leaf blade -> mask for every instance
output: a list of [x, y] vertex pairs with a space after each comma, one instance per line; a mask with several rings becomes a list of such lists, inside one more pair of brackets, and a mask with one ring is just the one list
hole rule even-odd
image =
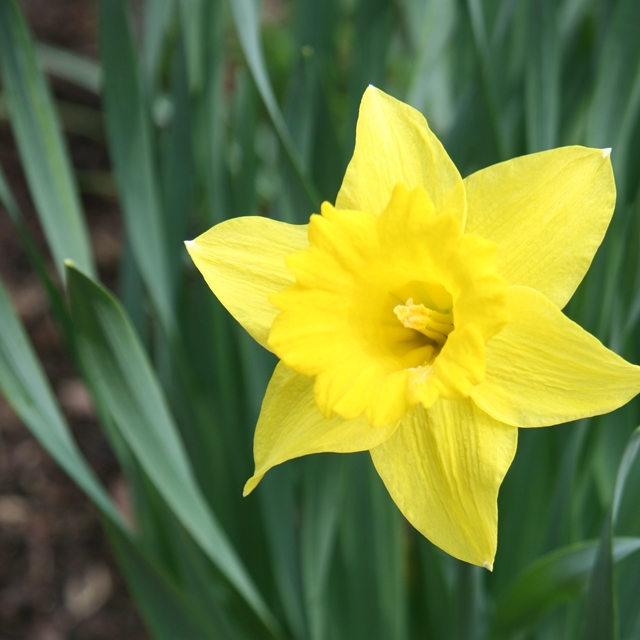
[[93, 274], [95, 269], [87, 233], [71, 168], [60, 131], [60, 126], [50, 93], [38, 62], [34, 46], [26, 25], [14, 0], [0, 0], [0, 60], [8, 107], [16, 141], [32, 196], [59, 273], [64, 276], [64, 259], [71, 259], [87, 272]]
[[108, 406], [125, 440], [153, 483], [175, 514], [217, 567], [263, 622], [277, 636], [278, 626], [268, 609], [232, 545], [213, 514], [208, 508], [193, 475], [190, 464], [157, 379], [123, 309], [112, 295], [68, 263], [68, 284], [73, 319], [78, 333], [78, 350], [94, 389], [101, 396], [104, 406]]

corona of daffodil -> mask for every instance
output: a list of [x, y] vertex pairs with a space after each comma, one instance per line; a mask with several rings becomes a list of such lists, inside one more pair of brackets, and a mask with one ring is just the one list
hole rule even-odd
[[608, 150], [568, 147], [525, 156], [481, 170], [463, 179], [420, 113], [371, 86], [364, 94], [358, 119], [355, 150], [334, 205], [323, 203], [320, 215], [312, 215], [308, 226], [296, 226], [261, 217], [234, 218], [216, 226], [186, 245], [192, 258], [216, 296], [255, 339], [280, 359], [265, 395], [254, 439], [255, 473], [244, 489], [249, 494], [272, 466], [310, 453], [370, 451], [376, 469], [404, 517], [432, 542], [459, 559], [492, 569], [497, 543], [497, 495], [516, 450], [518, 428], [547, 426], [615, 410], [640, 391], [640, 368], [626, 362], [569, 319], [561, 311], [584, 276], [605, 233], [615, 206], [615, 188]]

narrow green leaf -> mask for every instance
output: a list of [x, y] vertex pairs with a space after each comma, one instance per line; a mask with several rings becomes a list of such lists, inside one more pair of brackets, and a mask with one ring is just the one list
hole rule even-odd
[[612, 537], [612, 530], [611, 513], [609, 512], [606, 518], [603, 533], [598, 548], [590, 578], [587, 594], [582, 640], [613, 640], [617, 637], [616, 628], [615, 594], [613, 578]]
[[181, 263], [184, 253], [184, 240], [187, 234], [187, 226], [193, 201], [194, 181], [193, 152], [191, 142], [192, 114], [190, 105], [187, 66], [184, 47], [181, 41], [177, 41], [173, 62], [171, 95], [173, 107], [173, 115], [169, 124], [162, 133], [160, 141], [160, 161], [165, 220], [165, 228], [167, 232], [168, 259], [175, 281], [182, 270]]
[[407, 102], [425, 114], [431, 128], [435, 130], [439, 135], [449, 128], [453, 117], [452, 91], [451, 80], [446, 68], [446, 52], [454, 33], [459, 11], [456, 0], [442, 0], [438, 2], [415, 2], [407, 5], [407, 27], [413, 30], [416, 51], [407, 93]]
[[305, 461], [304, 494], [300, 538], [302, 575], [309, 628], [309, 637], [313, 640], [323, 640], [326, 636], [328, 625], [327, 597], [326, 590], [336, 537], [341, 494], [341, 459], [336, 454], [312, 457]]
[[287, 620], [296, 640], [303, 640], [308, 637], [303, 598], [303, 593], [299, 562], [300, 548], [296, 523], [297, 513], [291, 469], [285, 464], [273, 469], [263, 480], [257, 495], [259, 500], [276, 584]]
[[258, 105], [257, 93], [249, 73], [243, 68], [237, 73], [234, 81], [236, 88], [230, 110], [232, 140], [229, 151], [231, 209], [228, 214], [234, 216], [246, 216], [255, 215], [257, 207], [256, 180], [256, 171], [257, 167], [255, 145]]
[[383, 636], [400, 640], [407, 638], [408, 622], [408, 598], [409, 588], [406, 555], [407, 550], [404, 537], [405, 521], [402, 515], [390, 497], [381, 479], [372, 466], [369, 466], [369, 480], [372, 504], [373, 536], [375, 548], [374, 558], [376, 571], [376, 580], [378, 587], [378, 605], [382, 622]]
[[455, 563], [456, 575], [454, 591], [454, 617], [455, 637], [460, 640], [479, 640], [485, 637], [485, 630], [486, 619], [484, 615], [484, 595], [482, 581], [484, 574], [482, 568], [462, 562]]
[[[338, 191], [346, 163], [336, 138], [335, 127], [326, 104], [328, 78], [330, 71], [328, 66], [332, 56], [333, 34], [337, 25], [338, 6], [335, 0], [319, 3], [312, 0], [305, 0], [297, 4], [294, 33], [296, 48], [299, 52], [294, 70], [290, 76], [283, 108], [285, 120], [305, 168], [309, 172], [320, 191], [323, 200], [333, 201]], [[301, 191], [290, 167], [285, 164], [282, 168], [282, 187], [274, 208], [280, 219], [295, 223], [306, 223], [311, 212], [308, 208], [308, 198]]]
[[[385, 63], [392, 33], [393, 3], [389, 0], [369, 0], [358, 3], [355, 17], [356, 39], [354, 49], [354, 58], [349, 85], [349, 109], [347, 125], [351, 142], [355, 133], [355, 126], [362, 96], [368, 85], [371, 84], [383, 88], [385, 76]], [[349, 144], [347, 150], [350, 157], [353, 145]]]
[[180, 2], [179, 5], [183, 38], [185, 44], [189, 83], [189, 87], [192, 92], [197, 93], [201, 90], [204, 84], [204, 65], [205, 61], [204, 50], [204, 40], [206, 32], [203, 28], [203, 20], [206, 9], [206, 3], [201, 0], [193, 0], [189, 2]]
[[80, 453], [56, 402], [48, 382], [23, 329], [15, 313], [3, 284], [0, 281], [0, 390], [15, 411], [42, 445], [69, 475], [92, 499], [103, 512], [115, 522], [122, 526], [121, 518], [106, 493]]
[[209, 640], [213, 637], [226, 639], [216, 631], [215, 637], [209, 622], [176, 587], [163, 570], [134, 542], [119, 529], [104, 518], [103, 523], [125, 579], [155, 640], [175, 640], [184, 638], [190, 640]]
[[294, 171], [309, 199], [309, 211], [316, 210], [320, 204], [320, 199], [316, 188], [305, 169], [278, 104], [268, 75], [260, 38], [258, 11], [254, 0], [228, 0], [229, 6], [246, 60], [261, 97], [288, 158], [292, 165]]
[[4, 174], [2, 167], [0, 165], [0, 203], [8, 214], [19, 236], [30, 262], [46, 291], [50, 301], [52, 310], [64, 334], [67, 345], [73, 345], [71, 321], [64, 301], [52, 279], [49, 274], [43, 259], [36, 247], [35, 243], [20, 211]]
[[233, 215], [233, 211], [229, 199], [230, 184], [229, 171], [226, 160], [228, 152], [227, 135], [228, 101], [225, 88], [227, 66], [224, 47], [226, 6], [224, 2], [210, 2], [205, 5], [204, 28], [210, 36], [205, 40], [203, 54], [206, 58], [204, 91], [201, 99], [193, 101], [193, 127], [191, 136], [194, 153], [194, 166], [198, 185], [206, 197], [202, 204], [205, 214], [198, 232]]
[[507, 142], [502, 134], [501, 125], [504, 121], [501, 116], [498, 88], [502, 86], [497, 77], [499, 70], [497, 62], [498, 58], [492, 46], [487, 27], [487, 22], [484, 4], [479, 0], [467, 0], [467, 6], [476, 53], [477, 59], [480, 69], [481, 86], [488, 113], [489, 124], [495, 146], [500, 160], [505, 160], [507, 156]]
[[105, 117], [111, 155], [123, 208], [128, 237], [143, 279], [164, 328], [172, 333], [174, 328], [173, 305], [173, 279], [170, 271], [160, 195], [152, 144], [151, 128], [137, 70], [138, 66], [125, 3], [121, 0], [103, 0], [100, 4], [100, 41], [101, 57], [104, 74], [104, 99]]
[[198, 607], [201, 612], [205, 612], [208, 622], [209, 638], [224, 640], [266, 640], [271, 637], [262, 624], [255, 616], [243, 615], [243, 612], [233, 608], [220, 587], [220, 582], [211, 563], [203, 552], [189, 536], [182, 526], [172, 518], [169, 534], [177, 557], [179, 573], [184, 592], [188, 596], [189, 602]]
[[[412, 592], [413, 599], [412, 637], [419, 637], [424, 634], [429, 638], [444, 639], [453, 637], [453, 625], [455, 621], [455, 617], [452, 612], [456, 602], [452, 594], [453, 580], [446, 580], [453, 571], [447, 571], [455, 561], [416, 532], [414, 556], [416, 565], [411, 565], [416, 576], [422, 584]], [[417, 564], [419, 571], [414, 571]]]
[[640, 427], [634, 431], [629, 441], [618, 470], [615, 487], [612, 507], [607, 515], [595, 563], [590, 577], [582, 640], [615, 640], [617, 636], [617, 618], [615, 588], [613, 574], [612, 539], [620, 504], [626, 481], [640, 447]]
[[142, 56], [146, 79], [149, 86], [153, 86], [157, 78], [162, 62], [163, 45], [168, 34], [175, 8], [175, 0], [145, 0], [144, 7], [144, 32]]
[[14, 0], [0, 0], [0, 58], [3, 83], [12, 124], [23, 167], [39, 217], [60, 275], [64, 276], [64, 259], [71, 259], [88, 273], [94, 274], [94, 265], [76, 188], [50, 93], [39, 65], [33, 43], [26, 25]]
[[193, 475], [189, 461], [159, 384], [143, 349], [118, 301], [106, 290], [69, 264], [67, 278], [73, 319], [78, 335], [78, 350], [92, 385], [112, 414], [124, 438], [158, 491], [182, 523], [218, 568], [267, 626], [276, 634], [278, 627], [234, 549], [215, 517], [208, 508]]
[[[515, 580], [498, 601], [493, 619], [495, 631], [502, 634], [525, 628], [534, 622], [542, 615], [558, 604], [569, 601], [579, 595], [587, 582], [589, 574], [595, 564], [598, 541], [587, 541], [564, 547], [542, 557], [527, 567]], [[613, 561], [617, 562], [640, 550], [640, 538], [627, 538], [622, 537], [613, 539]]]
[[[380, 570], [381, 566], [376, 557], [380, 551], [377, 534], [373, 533], [379, 525], [375, 512], [371, 483], [375, 472], [368, 452], [341, 457], [341, 461], [344, 466], [341, 510], [338, 525], [340, 534], [337, 546], [345, 569], [344, 588], [341, 598], [345, 601], [346, 615], [343, 628], [338, 637], [378, 640], [394, 637], [398, 630], [391, 627], [387, 618], [388, 608], [381, 605], [382, 590]], [[396, 550], [392, 549], [385, 552], [393, 554]]]
[[640, 22], [640, 4], [634, 0], [623, 0], [616, 5], [614, 14], [608, 27], [599, 64], [599, 70], [591, 111], [587, 138], [589, 146], [604, 147], [611, 146], [616, 142], [617, 134], [633, 89], [633, 83], [640, 57], [640, 40], [637, 36], [637, 26]]
[[620, 506], [626, 483], [628, 477], [637, 455], [640, 448], [640, 427], [637, 427], [630, 438], [618, 470], [614, 492], [612, 507], [612, 524], [614, 527], [618, 518]]
[[49, 44], [38, 42], [35, 47], [44, 71], [74, 84], [92, 93], [99, 94], [102, 87], [102, 71], [98, 62], [73, 51]]
[[174, 640], [181, 637], [195, 640], [211, 638], [210, 631], [202, 622], [202, 617], [193, 610], [159, 567], [129, 534], [117, 510], [78, 449], [60, 412], [45, 376], [12, 307], [4, 287], [0, 281], [0, 391], [44, 448], [93, 501], [103, 515], [102, 522], [119, 559], [121, 569], [155, 637], [161, 640]]
[[557, 4], [556, 0], [533, 0], [529, 5], [530, 15], [528, 51], [525, 88], [526, 108], [527, 147], [529, 152], [535, 152], [550, 149], [556, 146], [560, 107], [559, 103], [560, 63], [558, 45], [556, 9]]

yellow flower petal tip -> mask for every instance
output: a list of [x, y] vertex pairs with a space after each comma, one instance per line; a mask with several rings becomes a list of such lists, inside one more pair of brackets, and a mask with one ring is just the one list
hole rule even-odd
[[243, 491], [243, 497], [246, 497], [253, 492], [253, 491], [257, 486], [261, 480], [264, 474], [255, 475], [250, 478], [245, 484]]
[[369, 85], [362, 98], [357, 125], [355, 149], [334, 206], [325, 202], [307, 226], [290, 225], [259, 217], [231, 219], [184, 244], [212, 291], [254, 338], [281, 358], [265, 395], [254, 439], [255, 475], [246, 482], [243, 495], [248, 495], [271, 467], [309, 453], [370, 451], [375, 467], [394, 501], [414, 527], [454, 557], [492, 570], [497, 544], [497, 495], [516, 450], [518, 428], [550, 425], [616, 409], [640, 391], [640, 368], [624, 361], [564, 316], [561, 311], [584, 276], [605, 233], [616, 203], [609, 149], [566, 147], [520, 157], [476, 172], [464, 180], [420, 112]]

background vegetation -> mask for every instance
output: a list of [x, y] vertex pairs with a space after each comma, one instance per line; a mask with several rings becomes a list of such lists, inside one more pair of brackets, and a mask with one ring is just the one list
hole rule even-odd
[[[100, 60], [95, 62], [63, 50], [34, 43], [15, 0], [0, 0], [0, 51], [2, 94], [52, 262], [36, 248], [8, 183], [0, 171], [0, 202], [17, 228], [33, 268], [41, 280], [68, 349], [91, 392], [105, 434], [123, 470], [134, 503], [135, 523], [126, 522], [80, 453], [4, 288], [0, 284], [0, 390], [43, 446], [95, 502], [129, 588], [153, 636], [161, 640], [233, 639], [358, 640], [461, 639], [640, 638], [640, 541], [640, 465], [632, 464], [640, 441], [638, 400], [609, 416], [554, 428], [521, 431], [518, 454], [501, 491], [498, 553], [493, 574], [447, 557], [405, 524], [374, 471], [367, 455], [324, 455], [294, 461], [270, 472], [255, 493], [243, 500], [241, 487], [252, 472], [252, 433], [274, 359], [254, 344], [219, 305], [187, 258], [182, 242], [227, 217], [258, 214], [304, 223], [323, 199], [333, 201], [352, 151], [358, 104], [369, 82], [421, 109], [463, 174], [518, 155], [567, 144], [611, 147], [619, 199], [612, 225], [588, 275], [567, 309], [569, 315], [630, 361], [639, 363], [640, 271], [640, 4], [635, 0], [276, 0], [146, 0], [134, 23], [126, 0], [99, 0]], [[127, 235], [115, 296], [99, 283], [78, 194], [78, 182], [60, 130], [91, 129], [92, 116], [53, 101], [42, 69], [100, 95], [108, 148]], [[109, 189], [110, 176], [100, 176], [85, 188]]]

